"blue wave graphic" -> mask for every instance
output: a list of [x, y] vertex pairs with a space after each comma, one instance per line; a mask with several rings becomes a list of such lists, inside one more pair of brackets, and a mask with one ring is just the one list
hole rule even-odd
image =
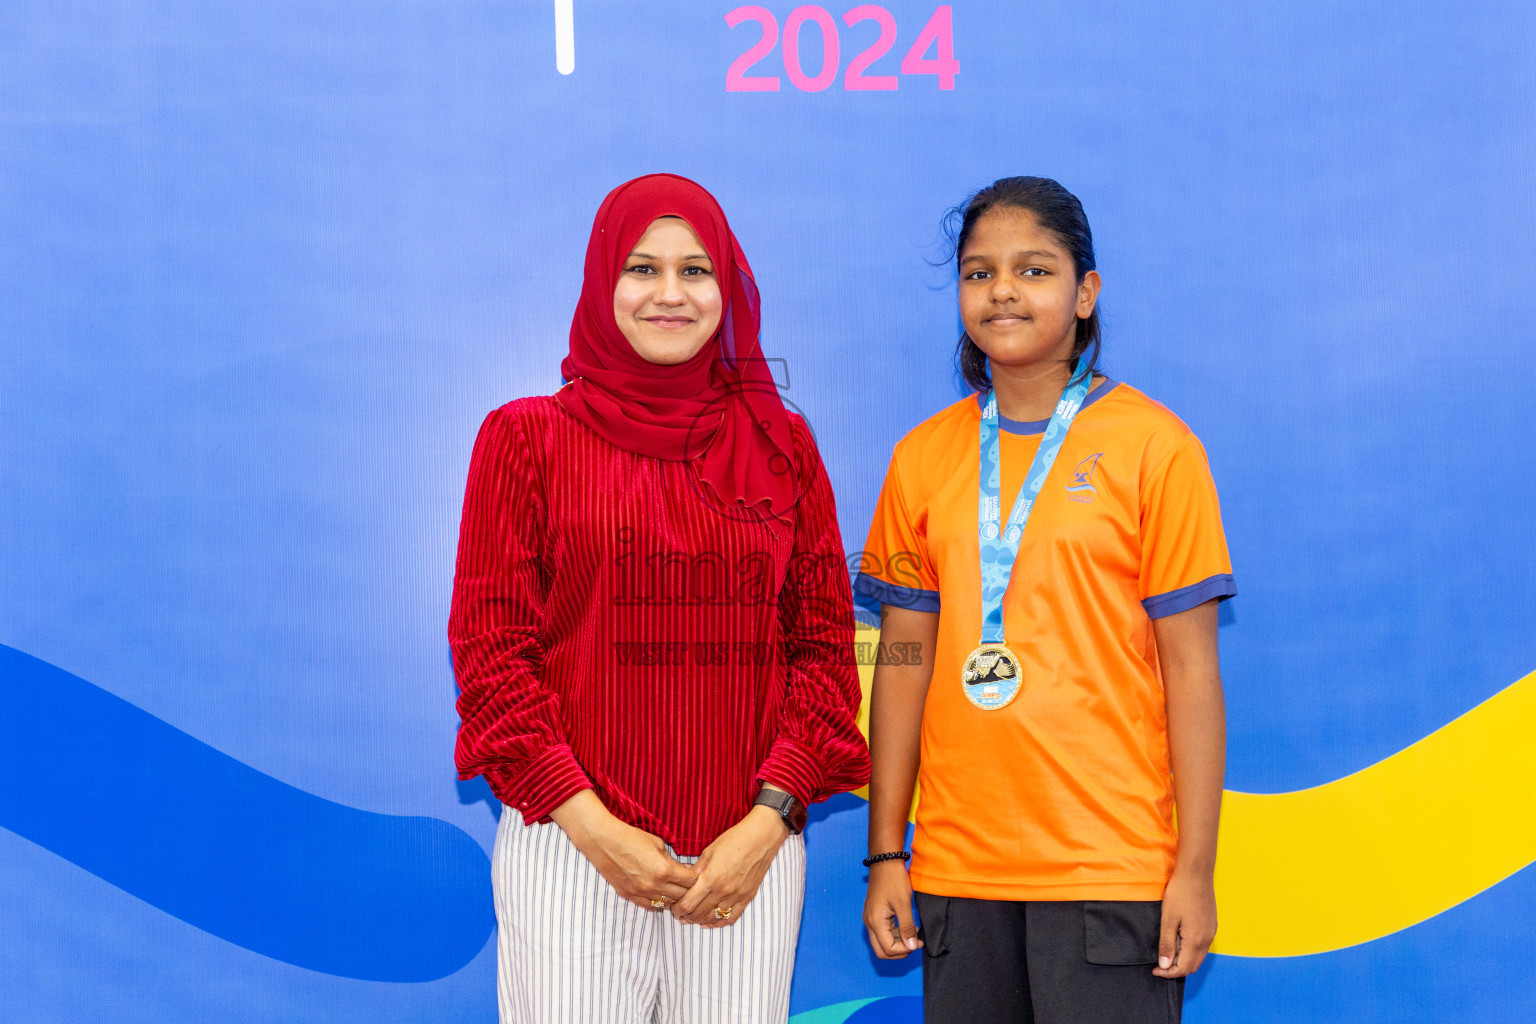
[[0, 647], [0, 825], [197, 928], [267, 957], [328, 974], [369, 981], [420, 982], [442, 978], [462, 968], [482, 949], [494, 926], [488, 857], [472, 836], [435, 818], [379, 815], [331, 802], [267, 776], [79, 677], [12, 648]]

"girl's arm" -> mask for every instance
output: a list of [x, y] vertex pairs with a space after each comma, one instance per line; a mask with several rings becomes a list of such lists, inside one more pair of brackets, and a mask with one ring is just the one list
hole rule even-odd
[[1213, 880], [1224, 777], [1226, 733], [1224, 704], [1217, 652], [1217, 602], [1212, 600], [1186, 611], [1152, 620], [1165, 691], [1170, 753], [1178, 827], [1178, 847], [1174, 873], [1164, 893], [1158, 967], [1152, 973], [1165, 978], [1184, 977], [1198, 968], [1216, 934], [1217, 912]]
[[[901, 664], [876, 664], [872, 685], [869, 730], [871, 756], [869, 848], [870, 855], [904, 850], [910, 809], [919, 766], [920, 735], [923, 710], [932, 673], [939, 614], [881, 604], [881, 645], [908, 644], [919, 656], [900, 659]], [[881, 959], [898, 959], [921, 947], [912, 914], [912, 891], [904, 860], [894, 859], [871, 865], [864, 917], [872, 950]]]

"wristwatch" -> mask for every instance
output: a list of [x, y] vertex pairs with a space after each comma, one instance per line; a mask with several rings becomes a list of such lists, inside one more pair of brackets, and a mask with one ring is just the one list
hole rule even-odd
[[807, 821], [807, 809], [793, 796], [789, 793], [764, 787], [759, 792], [754, 800], [753, 804], [766, 806], [778, 811], [790, 834], [797, 835], [803, 831]]

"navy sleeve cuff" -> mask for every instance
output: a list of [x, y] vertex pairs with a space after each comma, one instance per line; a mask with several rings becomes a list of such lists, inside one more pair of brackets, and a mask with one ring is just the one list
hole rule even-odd
[[939, 592], [895, 585], [861, 572], [854, 583], [854, 592], [881, 603], [918, 611], [936, 613], [940, 611]]
[[1234, 576], [1229, 573], [1215, 575], [1199, 582], [1170, 592], [1149, 597], [1141, 602], [1149, 617], [1155, 619], [1183, 612], [1212, 600], [1224, 600], [1235, 596], [1237, 592]]
[[880, 602], [854, 589], [853, 594], [854, 615], [856, 622], [871, 627], [878, 627], [880, 623]]

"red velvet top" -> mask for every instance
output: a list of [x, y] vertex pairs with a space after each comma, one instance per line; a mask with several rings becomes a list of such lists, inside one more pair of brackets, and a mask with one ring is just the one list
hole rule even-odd
[[463, 513], [449, 632], [461, 697], [456, 760], [461, 779], [483, 774], [498, 797], [532, 823], [589, 786], [620, 819], [661, 837], [682, 855], [695, 855], [747, 813], [761, 780], [783, 788], [808, 805], [868, 781], [868, 752], [855, 721], [861, 694], [853, 659], [851, 594], [830, 486], [807, 426], [792, 416], [798, 501], [789, 517], [766, 521], [724, 506], [698, 480], [692, 463], [658, 460], [619, 449], [569, 415], [549, 396], [515, 400], [487, 416], [474, 447]]

